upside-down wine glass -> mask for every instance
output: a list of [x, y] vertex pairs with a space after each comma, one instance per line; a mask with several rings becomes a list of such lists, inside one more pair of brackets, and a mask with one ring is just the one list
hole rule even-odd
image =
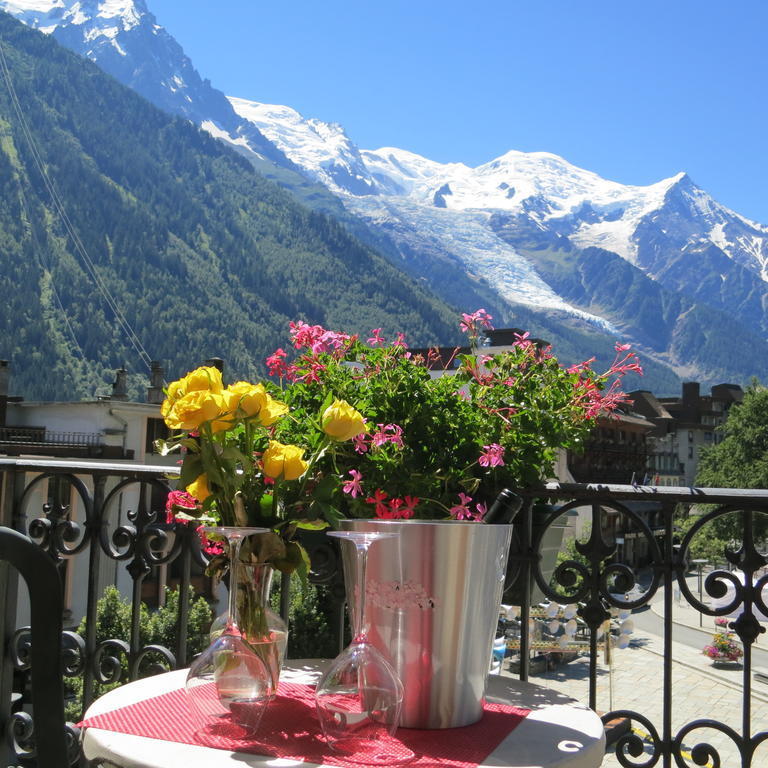
[[393, 762], [392, 737], [398, 725], [403, 696], [403, 688], [397, 673], [384, 657], [367, 639], [368, 628], [365, 611], [366, 569], [368, 549], [377, 539], [395, 537], [396, 533], [380, 532], [334, 531], [327, 534], [339, 538], [347, 548], [344, 554], [344, 572], [352, 624], [353, 638], [351, 644], [335, 659], [317, 684], [315, 695], [316, 709], [327, 744], [336, 752], [343, 753], [346, 759], [371, 764]]
[[201, 740], [218, 736], [236, 739], [253, 738], [271, 696], [272, 677], [263, 660], [246, 641], [238, 626], [237, 595], [237, 579], [240, 566], [239, 554], [242, 540], [250, 535], [268, 532], [267, 528], [253, 527], [205, 527], [206, 533], [223, 536], [228, 541], [230, 578], [228, 619], [225, 629], [191, 665], [186, 681], [186, 691], [201, 724], [198, 735]]

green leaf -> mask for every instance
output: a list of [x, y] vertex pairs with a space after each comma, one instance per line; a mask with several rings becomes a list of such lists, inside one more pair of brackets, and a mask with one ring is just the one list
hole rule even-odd
[[340, 483], [339, 478], [335, 475], [328, 475], [321, 480], [315, 487], [313, 491], [313, 499], [317, 501], [330, 503], [334, 498], [338, 490]]
[[204, 468], [202, 458], [197, 454], [187, 454], [182, 465], [179, 481], [179, 486], [185, 488], [204, 472]]
[[161, 456], [165, 456], [180, 448], [181, 443], [168, 441], [161, 439], [156, 439], [153, 444], [155, 449]]
[[296, 527], [303, 530], [316, 531], [321, 531], [326, 529], [329, 527], [329, 523], [324, 520], [317, 519], [315, 520], [301, 520], [295, 521]]

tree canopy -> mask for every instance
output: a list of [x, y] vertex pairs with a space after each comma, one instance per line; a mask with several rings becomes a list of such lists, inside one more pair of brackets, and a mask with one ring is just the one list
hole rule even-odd
[[[723, 439], [703, 452], [698, 467], [696, 485], [702, 487], [768, 489], [768, 388], [754, 380], [746, 390], [742, 403], [733, 406], [725, 423], [718, 429]], [[706, 527], [717, 538], [725, 540], [742, 540], [742, 523], [739, 515], [732, 514], [716, 519]], [[755, 519], [755, 536], [761, 540], [768, 536], [768, 514], [756, 514]]]

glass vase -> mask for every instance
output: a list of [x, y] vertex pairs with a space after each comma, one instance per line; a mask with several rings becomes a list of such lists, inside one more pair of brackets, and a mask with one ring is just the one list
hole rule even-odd
[[288, 635], [288, 627], [281, 617], [270, 608], [270, 595], [274, 569], [270, 564], [253, 564], [241, 563], [236, 586], [236, 596], [239, 626], [248, 643], [260, 657], [270, 673], [272, 681], [270, 696], [274, 696], [277, 691], [279, 677], [285, 657]]
[[[270, 697], [275, 695], [287, 648], [288, 628], [285, 622], [271, 607], [270, 595], [274, 569], [271, 565], [264, 563], [248, 563], [240, 562], [238, 567], [235, 588], [235, 597], [237, 613], [237, 624], [249, 644], [262, 660], [270, 673], [271, 680]], [[229, 617], [229, 610], [217, 616], [211, 626], [210, 637], [212, 643], [225, 631]], [[230, 574], [230, 590], [234, 582]]]

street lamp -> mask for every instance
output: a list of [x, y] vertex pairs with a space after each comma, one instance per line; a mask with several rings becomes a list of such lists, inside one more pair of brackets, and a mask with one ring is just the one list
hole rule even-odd
[[[697, 566], [698, 574], [698, 587], [699, 599], [700, 603], [703, 602], [702, 597], [702, 571], [704, 564], [708, 564], [708, 560], [703, 558], [698, 558], [691, 561], [693, 565]], [[701, 611], [699, 611], [699, 617], [700, 627], [703, 626], [703, 615]]]

